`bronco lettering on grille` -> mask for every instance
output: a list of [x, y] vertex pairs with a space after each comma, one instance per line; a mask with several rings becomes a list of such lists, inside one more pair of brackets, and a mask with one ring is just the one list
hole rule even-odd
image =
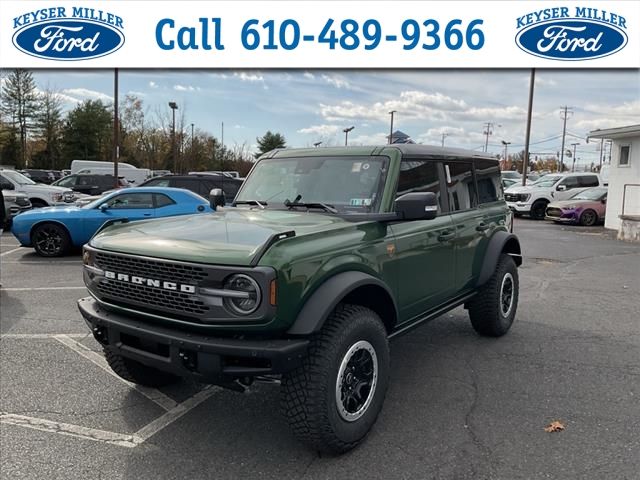
[[193, 294], [196, 293], [196, 288], [194, 285], [182, 284], [137, 276], [113, 272], [111, 271], [105, 271], [105, 278], [129, 283], [151, 287], [160, 288], [167, 290]]

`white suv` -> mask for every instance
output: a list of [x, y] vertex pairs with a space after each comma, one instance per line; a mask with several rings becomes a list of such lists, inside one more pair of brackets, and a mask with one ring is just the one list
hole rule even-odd
[[506, 202], [516, 216], [527, 214], [536, 219], [544, 219], [547, 205], [553, 201], [564, 200], [585, 189], [602, 185], [600, 178], [596, 173], [583, 173], [549, 174], [544, 176], [534, 183], [523, 187], [514, 185], [506, 189], [504, 195]]
[[22, 174], [13, 170], [3, 170], [0, 170], [0, 184], [2, 189], [25, 193], [28, 197], [31, 203], [34, 208], [59, 205], [69, 205], [74, 203], [80, 197], [71, 190], [67, 188], [60, 187], [43, 184], [39, 184]]

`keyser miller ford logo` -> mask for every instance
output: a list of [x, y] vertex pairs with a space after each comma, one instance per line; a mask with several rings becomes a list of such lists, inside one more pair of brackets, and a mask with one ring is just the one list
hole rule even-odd
[[42, 58], [56, 60], [82, 60], [100, 57], [114, 52], [122, 46], [125, 40], [123, 32], [123, 21], [121, 17], [99, 9], [82, 7], [53, 7], [35, 10], [13, 18], [13, 28], [18, 29], [13, 36], [13, 44], [20, 50], [30, 55]]
[[625, 17], [608, 11], [590, 7], [558, 7], [544, 9], [529, 13], [517, 19], [517, 28], [520, 29], [515, 38], [516, 44], [527, 53], [552, 60], [586, 60], [598, 58], [610, 55], [619, 51], [626, 46], [628, 39], [625, 31], [627, 27]]

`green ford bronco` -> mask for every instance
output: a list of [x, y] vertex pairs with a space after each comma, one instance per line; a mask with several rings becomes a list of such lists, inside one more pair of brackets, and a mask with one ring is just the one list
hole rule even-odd
[[[468, 310], [472, 327], [481, 335], [497, 337], [507, 333], [515, 317], [518, 300], [518, 269], [522, 261], [520, 243], [512, 231], [512, 217], [503, 197], [498, 161], [475, 152], [418, 145], [396, 145], [375, 147], [291, 149], [273, 151], [259, 158], [230, 207], [218, 208], [214, 213], [109, 225], [99, 231], [83, 249], [84, 279], [91, 296], [79, 301], [79, 308], [114, 371], [126, 380], [148, 386], [162, 386], [185, 377], [242, 391], [254, 381], [280, 381], [282, 410], [296, 436], [317, 450], [338, 453], [351, 449], [366, 437], [382, 408], [391, 370], [389, 340], [462, 304]], [[212, 208], [224, 205], [220, 191], [212, 190]]]

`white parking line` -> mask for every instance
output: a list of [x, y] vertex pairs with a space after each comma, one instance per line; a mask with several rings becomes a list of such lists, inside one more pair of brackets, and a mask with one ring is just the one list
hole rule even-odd
[[6, 252], [0, 253], [0, 257], [2, 257], [6, 256], [23, 248], [24, 247], [18, 247], [16, 248], [15, 248]]
[[86, 286], [63, 286], [61, 287], [16, 287], [2, 288], [3, 291], [11, 292], [28, 291], [47, 291], [70, 290], [81, 290], [86, 289]]
[[123, 434], [59, 422], [50, 421], [45, 419], [7, 413], [0, 413], [0, 423], [14, 425], [41, 431], [76, 437], [126, 447], [133, 448], [143, 441], [137, 435]]
[[169, 425], [177, 420], [210, 397], [221, 390], [221, 389], [208, 386], [193, 396], [178, 405], [160, 417], [138, 430], [135, 434], [143, 443], [145, 441]]
[[3, 265], [8, 264], [33, 264], [37, 265], [56, 264], [54, 265], [63, 264], [73, 264], [82, 265], [82, 262], [79, 260], [59, 260], [61, 259], [53, 260], [49, 260], [43, 259], [39, 261], [35, 260], [3, 260], [2, 263]]
[[150, 400], [158, 405], [166, 411], [170, 411], [178, 405], [175, 401], [163, 393], [156, 389], [134, 384], [125, 380], [114, 372], [109, 366], [104, 357], [80, 343], [65, 335], [55, 335], [54, 338], [83, 357], [90, 361], [111, 375], [137, 391]]
[[51, 333], [29, 334], [14, 334], [8, 333], [6, 334], [0, 334], [0, 339], [45, 339], [54, 338], [63, 335], [70, 338], [85, 338], [91, 334], [89, 333], [73, 333], [61, 334], [57, 333], [55, 334]]

